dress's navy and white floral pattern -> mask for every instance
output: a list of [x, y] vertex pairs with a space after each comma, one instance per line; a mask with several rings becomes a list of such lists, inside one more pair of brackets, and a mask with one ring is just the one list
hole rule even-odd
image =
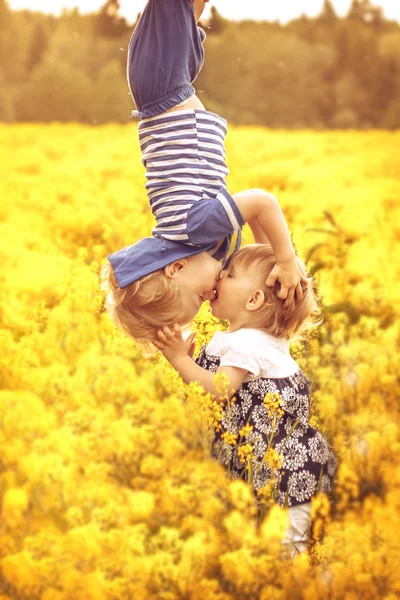
[[[238, 434], [245, 425], [253, 426], [251, 433], [239, 441], [251, 444], [252, 450], [252, 473], [255, 492], [262, 488], [274, 477], [276, 502], [282, 506], [295, 506], [309, 501], [319, 491], [327, 493], [331, 492], [333, 480], [337, 467], [336, 459], [332, 449], [323, 435], [309, 424], [310, 382], [299, 369], [294, 375], [280, 378], [272, 378], [260, 377], [243, 383], [235, 394], [236, 400], [230, 407], [226, 404], [223, 411], [220, 431], [216, 431], [213, 446], [213, 455], [225, 466], [233, 479], [247, 478], [247, 471], [238, 454], [238, 445], [228, 445], [222, 437], [224, 433]], [[196, 362], [202, 367], [212, 372], [217, 372], [221, 358], [207, 353], [205, 345]], [[283, 463], [279, 471], [274, 470], [263, 460], [272, 436], [272, 447], [281, 455]], [[272, 415], [263, 401], [267, 393], [280, 394], [282, 412]]]

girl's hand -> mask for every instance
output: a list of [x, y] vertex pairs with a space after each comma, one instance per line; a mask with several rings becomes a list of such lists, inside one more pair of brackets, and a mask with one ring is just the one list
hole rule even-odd
[[169, 362], [178, 359], [183, 356], [188, 356], [193, 357], [195, 333], [190, 334], [186, 341], [183, 339], [181, 329], [177, 323], [171, 328], [165, 326], [157, 331], [157, 340], [152, 343], [162, 352]]
[[308, 286], [308, 282], [305, 271], [303, 266], [296, 256], [294, 259], [276, 264], [272, 270], [266, 282], [266, 285], [273, 287], [277, 281], [280, 283], [280, 290], [278, 294], [278, 298], [285, 299], [284, 308], [288, 308], [294, 300], [299, 301], [303, 296], [303, 290]]

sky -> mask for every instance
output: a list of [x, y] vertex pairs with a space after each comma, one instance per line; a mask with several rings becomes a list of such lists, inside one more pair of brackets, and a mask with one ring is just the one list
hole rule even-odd
[[[324, 0], [279, 0], [279, 3], [274, 0], [210, 0], [209, 5], [215, 5], [220, 14], [232, 20], [248, 19], [263, 20], [278, 20], [284, 23], [303, 14], [313, 17], [320, 13]], [[14, 9], [25, 8], [58, 14], [63, 7], [71, 8], [78, 6], [81, 12], [94, 12], [103, 4], [105, 0], [8, 0], [9, 6]], [[137, 15], [145, 6], [147, 0], [120, 0], [121, 12], [129, 21], [134, 21]], [[374, 0], [374, 5], [382, 7], [386, 18], [400, 21], [400, 0]], [[348, 10], [352, 0], [332, 0], [337, 14], [342, 17]], [[204, 18], [208, 16], [209, 7], [204, 13]]]

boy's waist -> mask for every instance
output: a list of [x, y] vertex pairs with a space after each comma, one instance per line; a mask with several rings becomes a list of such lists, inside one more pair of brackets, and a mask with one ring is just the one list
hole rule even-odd
[[[137, 106], [141, 106], [140, 110], [136, 110], [132, 111], [132, 116], [141, 119], [141, 123], [148, 120], [161, 115], [178, 104], [190, 98], [195, 94], [195, 90], [189, 81], [184, 83], [177, 89], [172, 90], [162, 97], [143, 104], [142, 106], [138, 98], [134, 97], [135, 102]], [[132, 95], [134, 95], [133, 87], [132, 85]], [[150, 93], [147, 97], [151, 97]]]

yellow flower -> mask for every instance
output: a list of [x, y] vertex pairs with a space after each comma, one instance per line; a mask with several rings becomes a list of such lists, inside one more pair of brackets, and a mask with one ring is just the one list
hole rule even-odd
[[228, 389], [228, 378], [226, 374], [222, 372], [220, 373], [215, 374], [214, 379], [217, 393], [222, 397], [224, 397], [229, 398]]
[[263, 462], [267, 463], [268, 467], [272, 470], [276, 470], [281, 468], [283, 464], [284, 459], [282, 455], [277, 452], [274, 448], [269, 448], [267, 452], [265, 454], [263, 458]]
[[221, 436], [225, 443], [229, 445], [236, 445], [237, 440], [238, 436], [237, 434], [234, 434], [230, 432], [225, 432]]
[[11, 527], [15, 527], [21, 523], [24, 517], [23, 514], [28, 507], [29, 501], [29, 496], [26, 490], [22, 488], [12, 488], [7, 490], [3, 498], [2, 511], [2, 516], [6, 524]]
[[239, 431], [239, 435], [243, 437], [249, 437], [251, 434], [254, 428], [254, 427], [248, 424], [247, 424]]
[[323, 493], [318, 493], [312, 500], [311, 518], [312, 526], [312, 536], [314, 541], [319, 539], [326, 528], [329, 521], [330, 511], [330, 501], [327, 495]]
[[247, 443], [238, 447], [238, 455], [240, 462], [244, 464], [248, 464], [249, 461], [252, 457], [253, 453], [253, 448], [251, 444]]
[[261, 527], [260, 535], [265, 543], [277, 542], [281, 542], [282, 539], [288, 525], [288, 518], [287, 511], [275, 505], [270, 510]]
[[268, 410], [270, 417], [275, 414], [279, 416], [283, 416], [284, 412], [281, 407], [282, 400], [280, 395], [277, 391], [276, 393], [267, 393], [264, 398], [263, 401]]
[[[396, 308], [400, 303], [396, 254], [399, 242], [399, 131], [282, 132], [256, 127], [232, 127], [228, 140], [231, 165], [229, 189], [238, 190], [258, 186], [279, 189], [300, 257], [307, 258], [324, 305], [324, 323], [290, 342], [292, 355], [314, 383], [309, 421], [328, 439], [339, 460], [331, 497], [320, 493], [312, 501], [312, 531], [310, 552], [283, 563], [281, 540], [287, 525], [287, 511], [278, 508], [280, 458], [270, 450], [264, 463], [256, 461], [250, 445], [241, 445], [257, 434], [246, 425], [228, 439], [224, 460], [234, 448], [238, 465], [249, 481], [230, 480], [226, 468], [210, 455], [222, 418], [243, 407], [222, 379], [219, 384], [226, 403], [218, 404], [197, 384], [186, 385], [161, 355], [151, 358], [115, 327], [103, 309], [104, 297], [99, 288], [99, 269], [108, 254], [149, 234], [154, 224], [146, 195], [139, 146], [132, 143], [136, 126], [110, 125], [93, 129], [76, 125], [0, 124], [3, 151], [0, 171], [0, 279], [0, 392], [1, 600], [36, 598], [43, 600], [158, 599], [229, 600], [233, 598], [288, 599], [299, 589], [304, 599], [395, 600], [400, 594], [399, 556], [400, 472], [396, 461], [400, 448], [398, 377], [400, 370], [400, 338]], [[197, 350], [228, 325], [212, 317], [209, 304], [204, 302], [193, 324]], [[280, 394], [269, 393], [263, 404], [273, 422], [283, 416]], [[259, 484], [268, 464], [277, 469], [254, 497], [253, 484]], [[244, 244], [254, 242], [247, 225], [243, 230]], [[120, 164], [129, 164], [133, 177], [127, 177]], [[297, 432], [301, 422], [295, 420], [287, 435]], [[321, 491], [327, 488], [327, 477], [320, 476]], [[379, 49], [387, 55], [390, 43]]]

